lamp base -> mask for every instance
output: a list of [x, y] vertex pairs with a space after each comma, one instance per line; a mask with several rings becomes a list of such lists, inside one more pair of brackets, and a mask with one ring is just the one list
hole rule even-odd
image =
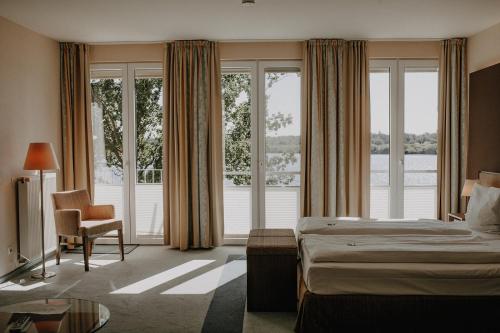
[[39, 280], [40, 279], [45, 279], [53, 277], [57, 274], [56, 273], [48, 271], [44, 272], [43, 274], [43, 272], [33, 273], [31, 276], [31, 278]]

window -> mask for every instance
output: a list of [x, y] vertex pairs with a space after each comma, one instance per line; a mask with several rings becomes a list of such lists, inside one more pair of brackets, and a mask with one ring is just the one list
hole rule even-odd
[[266, 69], [264, 73], [265, 81], [265, 92], [264, 96], [265, 108], [264, 130], [265, 152], [265, 226], [269, 228], [295, 228], [300, 204], [300, 118], [300, 73], [293, 69], [288, 71], [283, 69]]
[[124, 234], [126, 242], [139, 243], [159, 243], [163, 240], [162, 159], [162, 145], [163, 85], [161, 64], [108, 64], [106, 65], [92, 65], [91, 72], [92, 111], [93, 118], [95, 203], [112, 203], [115, 207], [116, 215], [124, 221]]
[[226, 238], [241, 238], [246, 236], [251, 228], [295, 228], [299, 214], [300, 174], [300, 62], [271, 61], [261, 62], [254, 61], [242, 62], [224, 62], [222, 70], [222, 88], [224, 127], [224, 213]]
[[252, 163], [254, 159], [255, 147], [252, 143], [252, 136], [256, 105], [255, 90], [255, 72], [253, 64], [238, 63], [234, 68], [224, 68], [222, 76], [222, 86], [224, 133], [224, 209], [225, 235], [241, 235], [248, 234], [252, 226], [252, 205], [253, 181], [256, 177], [252, 173]]
[[437, 178], [437, 129], [438, 107], [437, 101], [438, 91], [438, 68], [437, 61], [427, 60], [378, 60], [370, 62], [371, 135], [371, 171], [370, 216], [380, 218], [436, 218]]

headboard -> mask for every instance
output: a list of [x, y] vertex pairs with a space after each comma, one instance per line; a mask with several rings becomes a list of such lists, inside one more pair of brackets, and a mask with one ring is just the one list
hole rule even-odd
[[479, 175], [479, 183], [484, 186], [500, 188], [500, 173], [491, 172], [481, 171]]
[[480, 171], [485, 170], [496, 172], [500, 172], [500, 155], [499, 151], [500, 137], [500, 132], [499, 128], [500, 120], [500, 63], [487, 68], [471, 73], [469, 82], [470, 86], [469, 95], [469, 118], [467, 162], [467, 178], [472, 179], [477, 179]]

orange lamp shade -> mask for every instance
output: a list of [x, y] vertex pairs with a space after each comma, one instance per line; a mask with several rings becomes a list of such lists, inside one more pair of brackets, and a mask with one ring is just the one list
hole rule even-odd
[[51, 143], [41, 142], [43, 143], [30, 143], [26, 157], [24, 165], [24, 170], [55, 170], [59, 169], [59, 165]]
[[461, 195], [463, 197], [470, 197], [472, 193], [473, 185], [479, 182], [479, 179], [466, 179], [464, 185]]

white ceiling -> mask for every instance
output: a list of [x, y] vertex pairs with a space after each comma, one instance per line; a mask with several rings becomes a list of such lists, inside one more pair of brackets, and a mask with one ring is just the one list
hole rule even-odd
[[290, 40], [314, 38], [383, 39], [425, 39], [469, 36], [500, 22], [500, 0], [267, 0], [257, 0], [253, 7], [242, 7], [239, 0], [0, 0], [0, 15], [6, 18], [57, 40], [93, 42], [124, 42], [159, 41], [176, 39], [259, 40]]

